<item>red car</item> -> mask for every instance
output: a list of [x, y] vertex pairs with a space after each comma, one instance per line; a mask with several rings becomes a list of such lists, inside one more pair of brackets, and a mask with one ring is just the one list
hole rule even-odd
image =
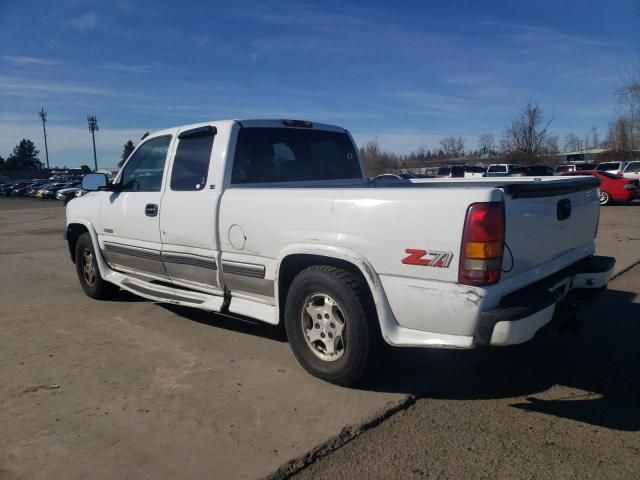
[[601, 180], [601, 184], [599, 188], [600, 206], [608, 205], [612, 202], [623, 202], [628, 203], [635, 199], [640, 199], [640, 186], [638, 180], [628, 179], [606, 172], [591, 170], [568, 172], [562, 174], [563, 176], [592, 175], [597, 177]]

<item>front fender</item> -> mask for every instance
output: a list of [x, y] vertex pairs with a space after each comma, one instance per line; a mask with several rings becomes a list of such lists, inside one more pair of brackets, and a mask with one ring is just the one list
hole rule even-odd
[[104, 280], [108, 280], [110, 275], [114, 273], [103, 258], [96, 230], [91, 222], [85, 219], [81, 218], [67, 217], [67, 228], [71, 225], [76, 224], [83, 225], [89, 233], [91, 237], [93, 246], [96, 253], [95, 256], [102, 276]]

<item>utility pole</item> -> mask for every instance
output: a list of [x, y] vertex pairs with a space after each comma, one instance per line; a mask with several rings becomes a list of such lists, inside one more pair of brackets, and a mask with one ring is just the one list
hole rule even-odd
[[43, 106], [38, 114], [41, 120], [42, 120], [44, 139], [45, 146], [46, 164], [48, 170], [49, 168], [49, 161], [48, 152], [47, 139], [46, 128], [45, 124], [47, 120], [47, 113], [45, 112]]
[[95, 130], [99, 130], [97, 122], [97, 118], [94, 116], [89, 116], [88, 114], [87, 119], [89, 127], [89, 131], [91, 132], [93, 144], [94, 164], [94, 171], [97, 171], [98, 167], [97, 164], [97, 160], [95, 142]]

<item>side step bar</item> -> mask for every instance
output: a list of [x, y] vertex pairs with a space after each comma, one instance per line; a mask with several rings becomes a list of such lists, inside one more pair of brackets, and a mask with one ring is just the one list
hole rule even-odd
[[145, 297], [150, 297], [155, 300], [164, 301], [171, 303], [178, 302], [183, 302], [198, 305], [205, 303], [206, 297], [195, 294], [192, 296], [180, 295], [170, 292], [168, 288], [156, 286], [147, 282], [138, 282], [130, 279], [126, 279], [121, 282], [121, 286]]

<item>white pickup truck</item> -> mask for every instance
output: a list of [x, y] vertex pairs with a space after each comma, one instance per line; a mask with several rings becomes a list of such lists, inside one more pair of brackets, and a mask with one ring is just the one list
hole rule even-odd
[[598, 182], [594, 177], [440, 179], [416, 184], [409, 181], [379, 182], [366, 178], [352, 136], [344, 128], [296, 120], [225, 120], [168, 129], [149, 135], [133, 152], [111, 184], [103, 174], [85, 175], [82, 188], [91, 192], [68, 203], [66, 238], [84, 292], [96, 299], [111, 298], [120, 288], [151, 300], [234, 314], [284, 326], [295, 356], [309, 373], [338, 384], [354, 385], [370, 370], [380, 338], [393, 346], [467, 349], [487, 345], [514, 345], [530, 339], [582, 293], [604, 288], [610, 279], [615, 259], [594, 256], [594, 239], [599, 221]]

